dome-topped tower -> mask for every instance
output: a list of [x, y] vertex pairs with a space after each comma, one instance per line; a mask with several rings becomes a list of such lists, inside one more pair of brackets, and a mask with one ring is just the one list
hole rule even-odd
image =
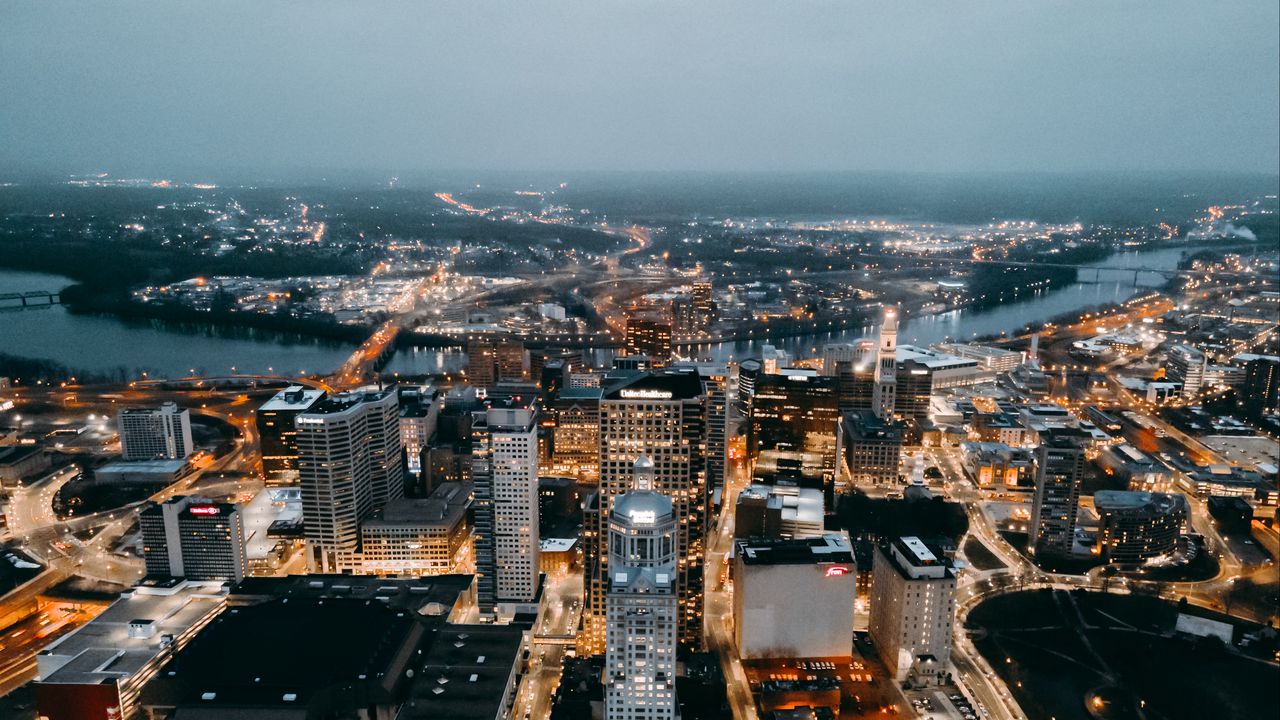
[[654, 463], [644, 454], [633, 463], [632, 489], [615, 497], [608, 523], [609, 535], [606, 646], [606, 717], [623, 717], [641, 720], [672, 720], [675, 716], [674, 665], [676, 641], [678, 524], [671, 499], [653, 489]]

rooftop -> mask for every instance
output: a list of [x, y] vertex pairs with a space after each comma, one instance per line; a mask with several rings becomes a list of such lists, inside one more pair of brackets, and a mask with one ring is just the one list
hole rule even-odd
[[411, 690], [410, 696], [398, 716], [398, 720], [435, 720], [442, 717], [451, 720], [490, 720], [499, 716], [516, 663], [525, 642], [525, 630], [519, 625], [448, 625], [440, 627]]
[[38, 654], [41, 682], [56, 684], [98, 684], [108, 680], [127, 679], [145, 669], [162, 655], [173, 638], [181, 637], [219, 612], [224, 604], [226, 592], [222, 582], [179, 581], [152, 585], [141, 585], [126, 592], [98, 616], [74, 632], [55, 641]]
[[408, 610], [392, 608], [376, 600], [348, 598], [283, 598], [256, 605], [228, 608], [168, 663], [147, 691], [148, 703], [199, 707], [222, 706], [261, 706], [305, 707], [318, 698], [323, 702], [332, 702], [332, 689], [361, 684], [370, 697], [387, 694], [405, 677], [410, 655], [426, 631]]
[[1100, 490], [1094, 496], [1094, 507], [1100, 513], [1142, 511], [1158, 515], [1187, 509], [1187, 502], [1182, 494], [1159, 493], [1140, 491]]
[[390, 501], [382, 509], [380, 515], [366, 521], [366, 525], [389, 524], [410, 524], [421, 525], [438, 524], [453, 525], [464, 515], [470, 503], [472, 484], [468, 482], [445, 482], [438, 487], [426, 498], [401, 498]]
[[736, 541], [735, 553], [745, 565], [787, 565], [829, 563], [850, 563], [854, 561], [852, 549], [847, 538], [839, 534], [827, 534], [816, 538], [792, 539], [743, 539]]
[[305, 410], [318, 401], [326, 394], [323, 390], [309, 388], [299, 385], [292, 385], [280, 391], [260, 407], [259, 411], [274, 411], [289, 410], [298, 411]]

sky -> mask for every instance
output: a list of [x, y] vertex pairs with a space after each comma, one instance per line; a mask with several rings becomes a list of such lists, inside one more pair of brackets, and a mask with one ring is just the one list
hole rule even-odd
[[349, 171], [394, 174], [451, 170], [797, 172], [1151, 172], [1278, 173], [1280, 161], [1280, 4], [1275, 1], [956, 2], [560, 0], [414, 2], [185, 2], [51, 2], [0, 0], [0, 173], [178, 174]]

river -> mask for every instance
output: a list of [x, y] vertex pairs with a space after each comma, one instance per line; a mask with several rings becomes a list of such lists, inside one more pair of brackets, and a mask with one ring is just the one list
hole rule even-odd
[[[46, 308], [0, 312], [0, 352], [26, 357], [49, 359], [74, 369], [136, 377], [144, 370], [154, 377], [179, 377], [194, 371], [201, 374], [240, 373], [267, 374], [326, 373], [341, 365], [354, 346], [338, 342], [263, 331], [147, 321], [128, 321], [106, 316], [76, 315], [59, 306]], [[960, 310], [938, 315], [908, 318], [900, 331], [899, 342], [924, 345], [941, 341], [1014, 331], [1027, 323], [1094, 305], [1125, 300], [1135, 291], [1132, 272], [1122, 268], [1145, 267], [1172, 270], [1183, 255], [1180, 247], [1140, 253], [1119, 253], [1099, 263], [1082, 266], [1080, 282], [1007, 305], [979, 310]], [[386, 367], [387, 374], [414, 374], [459, 370], [466, 362], [460, 350], [421, 348], [400, 350]], [[783, 339], [770, 343], [801, 357], [817, 354], [825, 343], [853, 341], [874, 331], [872, 327]], [[0, 294], [61, 289], [71, 281], [54, 275], [0, 270]], [[758, 352], [763, 342], [740, 341], [700, 346], [693, 351], [694, 357], [736, 361]], [[1162, 285], [1163, 276], [1139, 272], [1137, 288]], [[1096, 283], [1094, 269], [1100, 269]]]
[[[141, 320], [126, 320], [106, 316], [73, 314], [61, 305], [48, 307], [0, 312], [0, 353], [55, 361], [72, 369], [134, 379], [145, 371], [149, 377], [180, 377], [195, 373], [207, 375], [238, 373], [263, 374], [303, 374], [329, 371], [339, 366], [356, 346], [328, 340], [256, 330]], [[65, 278], [47, 274], [0, 270], [0, 293], [59, 290], [73, 282]]]

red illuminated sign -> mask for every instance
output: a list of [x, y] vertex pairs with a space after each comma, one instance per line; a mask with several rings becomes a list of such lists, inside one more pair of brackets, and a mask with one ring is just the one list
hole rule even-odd
[[215, 506], [208, 505], [204, 506], [193, 506], [189, 508], [189, 513], [196, 515], [205, 515], [207, 516], [219, 514], [219, 509]]
[[826, 569], [826, 577], [836, 577], [845, 575], [849, 573], [850, 569], [844, 566], [833, 566]]

